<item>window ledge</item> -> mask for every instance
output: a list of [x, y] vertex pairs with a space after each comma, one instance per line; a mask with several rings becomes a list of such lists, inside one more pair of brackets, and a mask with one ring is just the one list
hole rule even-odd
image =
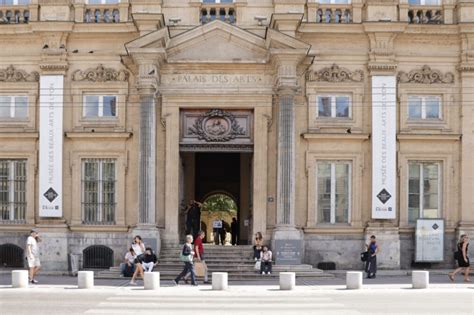
[[360, 227], [354, 227], [349, 224], [341, 224], [327, 225], [319, 224], [315, 226], [317, 227], [306, 227], [304, 228], [304, 232], [310, 234], [325, 234], [329, 235], [336, 234], [357, 234], [364, 233], [364, 228]]
[[71, 225], [69, 229], [73, 232], [128, 232], [129, 228], [129, 226], [123, 225]]
[[95, 138], [93, 139], [101, 138], [105, 138], [126, 139], [130, 138], [133, 134], [130, 132], [66, 132], [66, 137], [72, 139], [88, 139]]
[[352, 134], [344, 133], [305, 133], [301, 136], [305, 139], [325, 139], [327, 140], [332, 139], [336, 140], [337, 139], [341, 139], [360, 140], [368, 140], [370, 137], [370, 135], [366, 133], [350, 133]]
[[39, 137], [39, 133], [37, 132], [0, 132], [0, 139], [4, 139], [7, 138], [7, 139], [11, 138], [18, 139], [18, 138], [25, 139], [30, 138], [34, 139], [38, 139]]
[[425, 140], [446, 141], [460, 141], [462, 135], [460, 134], [410, 134], [405, 133], [401, 134], [397, 134], [397, 140], [422, 140], [427, 141]]

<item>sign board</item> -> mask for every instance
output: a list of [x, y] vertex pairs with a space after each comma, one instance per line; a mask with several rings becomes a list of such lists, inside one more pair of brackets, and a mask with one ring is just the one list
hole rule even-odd
[[275, 248], [273, 252], [275, 256], [275, 260], [276, 264], [281, 265], [296, 265], [301, 264], [303, 252], [302, 251], [302, 240], [275, 240]]
[[419, 219], [416, 221], [415, 262], [440, 262], [444, 261], [444, 219]]
[[216, 229], [221, 229], [223, 224], [222, 225], [222, 221], [220, 220], [214, 220], [213, 223], [213, 228]]
[[396, 115], [396, 76], [372, 76], [372, 219], [396, 219]]
[[39, 114], [40, 118], [39, 147], [39, 213], [40, 217], [62, 217], [62, 171], [63, 149], [63, 91], [64, 77], [61, 75], [48, 75], [40, 77], [40, 99]]

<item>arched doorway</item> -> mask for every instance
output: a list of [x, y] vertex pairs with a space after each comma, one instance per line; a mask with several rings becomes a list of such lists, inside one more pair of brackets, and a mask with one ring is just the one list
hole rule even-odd
[[231, 226], [232, 218], [238, 218], [238, 207], [235, 198], [226, 192], [212, 192], [205, 197], [201, 211], [201, 221], [206, 223], [206, 233], [208, 236], [207, 240], [212, 243], [215, 239], [215, 235], [213, 233], [213, 222], [217, 219], [222, 221], [223, 228], [221, 236], [225, 240], [225, 232], [231, 232]]

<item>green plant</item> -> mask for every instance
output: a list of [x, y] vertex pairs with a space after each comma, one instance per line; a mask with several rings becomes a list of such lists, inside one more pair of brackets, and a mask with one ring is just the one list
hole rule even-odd
[[231, 214], [232, 215], [236, 215], [237, 213], [237, 206], [233, 199], [223, 194], [216, 194], [207, 198], [204, 202], [202, 208], [203, 211], [216, 212], [227, 212]]

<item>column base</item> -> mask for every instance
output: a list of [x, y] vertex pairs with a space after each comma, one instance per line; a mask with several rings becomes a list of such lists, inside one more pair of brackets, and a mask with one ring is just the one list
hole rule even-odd
[[158, 228], [154, 225], [138, 225], [131, 231], [132, 235], [131, 238], [132, 240], [135, 235], [140, 235], [145, 245], [151, 247], [155, 252], [156, 253], [160, 253], [161, 249], [161, 241], [160, 232]]
[[400, 240], [399, 231], [398, 227], [378, 226], [368, 226], [365, 231], [366, 237], [365, 244], [368, 244], [371, 235], [375, 235], [377, 242], [381, 247], [381, 251], [379, 255], [377, 255], [377, 267], [384, 269], [400, 269]]
[[303, 241], [304, 237], [303, 232], [297, 229], [291, 225], [277, 225], [273, 232], [272, 241], [272, 250], [276, 265], [297, 265], [301, 264], [304, 256], [304, 243]]

